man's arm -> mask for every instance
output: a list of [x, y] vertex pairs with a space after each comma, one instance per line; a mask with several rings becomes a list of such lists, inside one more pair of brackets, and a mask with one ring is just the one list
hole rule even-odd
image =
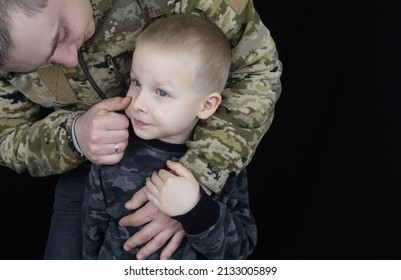
[[[128, 142], [128, 129], [129, 122], [125, 115], [115, 112], [124, 109], [130, 104], [130, 98], [123, 98], [117, 97], [103, 100], [89, 108], [89, 104], [83, 104], [79, 101], [73, 102], [68, 107], [79, 107], [88, 108], [87, 112], [80, 110], [76, 111], [64, 110], [62, 106], [57, 104], [54, 93], [43, 87], [39, 79], [35, 80], [35, 72], [28, 75], [21, 75], [19, 83], [24, 89], [24, 95], [19, 91], [4, 77], [0, 77], [0, 105], [2, 109], [0, 117], [0, 150], [1, 154], [0, 163], [11, 168], [20, 173], [26, 170], [33, 176], [43, 176], [63, 173], [77, 167], [88, 159], [94, 163], [112, 164], [117, 163], [121, 158]], [[75, 129], [76, 141], [79, 145], [83, 155], [77, 150], [73, 140], [72, 130]], [[50, 110], [44, 107], [56, 107]], [[116, 154], [116, 143], [119, 148]], [[36, 86], [31, 85], [36, 82]]]
[[192, 172], [199, 182], [218, 194], [231, 172], [236, 174], [249, 163], [261, 139], [268, 129], [273, 119], [275, 104], [281, 92], [280, 78], [282, 70], [282, 66], [279, 60], [275, 44], [268, 30], [261, 21], [254, 8], [252, 1], [205, 1], [203, 6], [196, 6], [197, 1], [188, 1], [185, 12], [197, 12], [215, 22], [224, 32], [233, 46], [233, 59], [228, 84], [223, 93], [223, 101], [218, 110], [213, 116], [196, 127], [194, 135], [194, 141], [189, 142], [189, 150], [180, 161]]
[[45, 176], [65, 172], [80, 165], [84, 160], [74, 148], [71, 139], [70, 131], [74, 118], [83, 112], [73, 113], [69, 111], [61, 110], [53, 112], [46, 116], [47, 112], [39, 105], [32, 102], [8, 82], [6, 78], [0, 77], [0, 105], [1, 109], [0, 122], [0, 164], [7, 166], [20, 173], [28, 170], [32, 176]]

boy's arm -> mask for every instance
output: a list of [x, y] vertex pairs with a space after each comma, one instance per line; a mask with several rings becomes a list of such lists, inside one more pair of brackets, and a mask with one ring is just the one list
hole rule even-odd
[[[160, 210], [171, 216], [182, 224], [189, 242], [196, 251], [208, 259], [245, 259], [254, 249], [256, 242], [256, 225], [249, 204], [247, 179], [245, 168], [239, 175], [229, 178], [221, 193], [210, 196], [198, 184], [194, 176], [183, 165], [167, 160], [167, 165], [171, 170], [171, 172], [163, 169], [158, 172], [154, 172], [146, 181], [146, 189], [149, 200]], [[186, 259], [185, 252], [183, 258]]]
[[207, 259], [246, 259], [255, 248], [257, 236], [257, 228], [249, 205], [247, 180], [245, 169], [238, 176], [229, 179], [221, 194], [218, 195], [214, 194], [214, 200], [202, 190], [202, 197], [196, 206], [189, 212], [184, 215], [173, 217], [180, 221], [186, 233], [188, 240], [195, 249], [198, 252]]
[[[273, 119], [275, 104], [281, 92], [280, 78], [282, 70], [281, 62], [279, 61], [275, 44], [267, 28], [264, 26], [254, 8], [252, 1], [204, 1], [200, 2], [189, 0], [184, 8], [185, 12], [196, 12], [208, 18], [217, 24], [224, 32], [232, 44], [233, 58], [228, 84], [223, 93], [223, 101], [216, 113], [206, 121], [199, 123], [195, 130], [194, 141], [189, 142], [190, 149], [180, 160], [194, 175], [201, 184], [206, 186], [216, 193], [220, 192], [226, 180], [231, 173], [238, 173], [251, 159], [259, 142], [268, 129]], [[239, 5], [229, 5], [235, 2]]]

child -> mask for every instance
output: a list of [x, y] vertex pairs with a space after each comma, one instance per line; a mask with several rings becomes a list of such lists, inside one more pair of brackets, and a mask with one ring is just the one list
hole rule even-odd
[[[122, 160], [117, 165], [92, 165], [85, 197], [84, 214], [84, 259], [134, 259], [138, 248], [126, 252], [123, 248], [124, 241], [140, 229], [133, 227], [125, 228], [118, 225], [120, 218], [130, 213], [123, 205], [139, 189], [145, 185], [148, 198], [158, 209], [182, 223], [187, 236], [173, 255], [171, 259], [245, 259], [254, 249], [256, 242], [256, 226], [249, 206], [246, 173], [245, 169], [237, 176], [231, 176], [221, 193], [209, 196], [189, 171], [181, 164], [177, 162], [187, 149], [186, 143], [191, 139], [197, 121], [214, 122], [213, 115], [222, 100], [220, 93], [226, 85], [231, 62], [231, 53], [230, 44], [220, 29], [211, 22], [198, 16], [184, 15], [173, 15], [155, 21], [138, 36], [132, 62], [131, 75], [131, 84], [127, 95], [132, 97], [132, 102], [125, 112], [132, 124], [134, 132]], [[158, 259], [161, 249], [151, 255], [148, 259]]]

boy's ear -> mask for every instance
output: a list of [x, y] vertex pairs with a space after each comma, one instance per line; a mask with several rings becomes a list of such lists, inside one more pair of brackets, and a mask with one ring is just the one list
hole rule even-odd
[[199, 119], [206, 119], [210, 116], [216, 111], [222, 100], [222, 98], [221, 94], [220, 94], [216, 92], [209, 94], [204, 101], [201, 110], [198, 115]]

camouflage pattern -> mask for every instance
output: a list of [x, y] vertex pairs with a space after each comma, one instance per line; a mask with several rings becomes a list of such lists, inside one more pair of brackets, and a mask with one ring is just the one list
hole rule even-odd
[[[176, 161], [182, 156], [186, 149], [185, 145], [176, 145], [164, 143], [156, 140], [144, 141], [137, 138], [132, 140], [122, 160], [119, 164], [111, 166], [101, 165], [92, 165], [89, 177], [89, 182], [85, 191], [84, 206], [84, 259], [134, 259], [139, 247], [127, 252], [123, 250], [123, 245], [126, 240], [141, 228], [132, 227], [119, 227], [118, 221], [130, 212], [124, 208], [124, 204], [140, 188], [144, 186], [146, 177], [151, 175], [154, 170], [165, 168], [165, 163], [167, 159]], [[246, 172], [245, 168], [238, 176], [229, 178], [226, 185], [220, 194], [212, 194], [213, 199], [218, 206], [217, 220], [213, 220], [208, 228], [203, 228], [187, 236], [173, 255], [171, 259], [244, 259], [249, 256], [256, 244], [257, 230], [249, 205]], [[203, 211], [195, 215], [202, 220], [211, 219], [211, 211]], [[159, 259], [162, 248], [151, 255], [148, 259]], [[188, 219], [190, 223], [199, 223], [198, 219]], [[183, 222], [184, 229], [187, 230]]]
[[[205, 0], [136, 1], [126, 0], [92, 0], [97, 30], [95, 34], [81, 49], [82, 58], [79, 66], [73, 69], [66, 69], [60, 66], [45, 65], [36, 72], [28, 74], [0, 73], [0, 164], [11, 168], [18, 172], [28, 171], [32, 176], [43, 176], [62, 173], [77, 167], [85, 161], [74, 148], [71, 141], [71, 127], [74, 118], [100, 100], [103, 93], [105, 97], [122, 96], [126, 95], [126, 90], [114, 71], [109, 68], [105, 56], [111, 54], [124, 81], [129, 84], [129, 72], [134, 41], [138, 33], [153, 20], [159, 17], [179, 13], [193, 13], [209, 18], [222, 28], [232, 44], [233, 62], [227, 87], [223, 94], [223, 102], [213, 117], [197, 126], [193, 141], [188, 142], [189, 150], [180, 160], [196, 177], [198, 181], [218, 193], [231, 173], [237, 174], [251, 159], [257, 146], [273, 120], [275, 104], [281, 92], [280, 77], [282, 70], [274, 42], [255, 10], [252, 1], [219, 0], [215, 1]], [[96, 83], [99, 93], [92, 87], [91, 78]]]

